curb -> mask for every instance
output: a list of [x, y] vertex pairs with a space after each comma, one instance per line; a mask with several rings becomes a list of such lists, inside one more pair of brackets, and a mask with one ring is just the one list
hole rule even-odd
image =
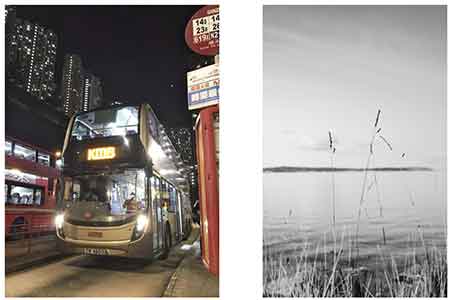
[[[176, 285], [176, 283], [178, 279], [178, 274], [183, 267], [184, 265], [184, 261], [187, 259], [188, 255], [186, 255], [180, 260], [179, 264], [174, 272], [171, 277], [162, 295], [162, 297], [173, 297], [173, 292]], [[185, 244], [188, 244], [193, 245], [199, 238], [200, 237], [200, 233], [198, 232], [194, 234], [194, 237], [188, 239], [189, 242]]]
[[173, 292], [176, 284], [177, 279], [177, 275], [185, 258], [183, 259], [182, 259], [175, 271], [172, 275], [166, 288], [162, 295], [162, 297], [171, 297], [173, 296]]

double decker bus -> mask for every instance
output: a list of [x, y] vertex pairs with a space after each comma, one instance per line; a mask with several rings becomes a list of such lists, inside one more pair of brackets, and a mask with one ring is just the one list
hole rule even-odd
[[56, 205], [55, 194], [56, 179], [60, 176], [55, 164], [56, 158], [51, 152], [7, 136], [5, 140], [5, 180], [4, 184], [5, 198], [5, 238], [16, 238], [30, 232], [49, 233], [54, 233], [54, 218]]
[[188, 192], [188, 183], [184, 171], [184, 165], [150, 106], [146, 103], [138, 106], [119, 105], [76, 114], [69, 122], [62, 151], [62, 174], [58, 186], [58, 212], [55, 218], [56, 232], [59, 239], [59, 247], [62, 252], [98, 255], [124, 256], [138, 258], [152, 258], [158, 255], [165, 257], [172, 245], [189, 234], [191, 227], [191, 213]]

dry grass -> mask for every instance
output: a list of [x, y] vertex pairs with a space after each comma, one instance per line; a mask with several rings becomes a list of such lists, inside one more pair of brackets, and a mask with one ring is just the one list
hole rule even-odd
[[264, 297], [447, 297], [447, 261], [445, 256], [434, 246], [427, 248], [420, 233], [417, 243], [423, 251], [416, 253], [416, 248], [412, 242], [407, 243], [406, 255], [397, 259], [383, 246], [376, 245], [376, 253], [379, 253], [374, 257], [361, 257], [357, 260], [351, 260], [350, 250], [344, 251], [343, 236], [339, 245], [335, 246], [336, 252], [328, 252], [325, 246], [321, 252], [319, 245], [313, 252], [304, 247], [298, 255], [285, 255], [273, 253], [266, 247], [264, 247]]

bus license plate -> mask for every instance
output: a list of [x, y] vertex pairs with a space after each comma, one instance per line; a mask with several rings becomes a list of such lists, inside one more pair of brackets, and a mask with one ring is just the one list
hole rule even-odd
[[109, 255], [110, 253], [111, 252], [107, 249], [91, 248], [83, 248], [83, 253], [87, 255]]
[[102, 232], [88, 232], [88, 237], [101, 238], [102, 238], [103, 235]]

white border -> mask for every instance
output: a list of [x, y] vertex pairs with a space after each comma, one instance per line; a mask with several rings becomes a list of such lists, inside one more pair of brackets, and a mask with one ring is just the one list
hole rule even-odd
[[[446, 1], [335, 1], [297, 1], [293, 0], [279, 1], [246, 0], [238, 1], [229, 0], [213, 1], [145, 1], [141, 0], [132, 2], [139, 5], [164, 4], [220, 4], [221, 23], [220, 66], [222, 86], [220, 142], [220, 289], [220, 297], [224, 299], [262, 299], [262, 146], [262, 75], [262, 21], [263, 4], [270, 5], [284, 4], [299, 5], [367, 5], [371, 4], [382, 5], [400, 5], [413, 4], [445, 5]], [[88, 0], [63, 2], [54, 0], [44, 2], [19, 0], [2, 2], [2, 4], [73, 4], [85, 5], [94, 3]], [[4, 141], [4, 101], [0, 102], [2, 121], [0, 127], [0, 138]], [[1, 35], [2, 71], [4, 75], [4, 29]], [[132, 4], [125, 1], [107, 1], [101, 0], [94, 4]], [[452, 132], [448, 130], [447, 134], [449, 151]], [[448, 205], [448, 225], [450, 227], [451, 205]], [[4, 169], [4, 151], [1, 150], [1, 165]], [[2, 239], [1, 253], [4, 254], [4, 239]], [[4, 80], [1, 80], [3, 95], [5, 90]], [[448, 49], [450, 49], [450, 38], [448, 34]], [[448, 104], [448, 117], [452, 113]], [[4, 279], [0, 288], [4, 291]], [[451, 31], [449, 21], [447, 33]], [[448, 87], [452, 85], [448, 76]], [[448, 129], [452, 126], [448, 118]], [[448, 170], [452, 167], [448, 159]], [[0, 180], [5, 179], [1, 171]], [[448, 173], [448, 186], [451, 178]], [[1, 222], [5, 223], [3, 213]], [[450, 278], [447, 286], [451, 287]], [[4, 17], [1, 22], [4, 28]], [[3, 192], [0, 188], [0, 198]], [[448, 250], [449, 258], [452, 253]], [[4, 264], [2, 268], [4, 275]]]

